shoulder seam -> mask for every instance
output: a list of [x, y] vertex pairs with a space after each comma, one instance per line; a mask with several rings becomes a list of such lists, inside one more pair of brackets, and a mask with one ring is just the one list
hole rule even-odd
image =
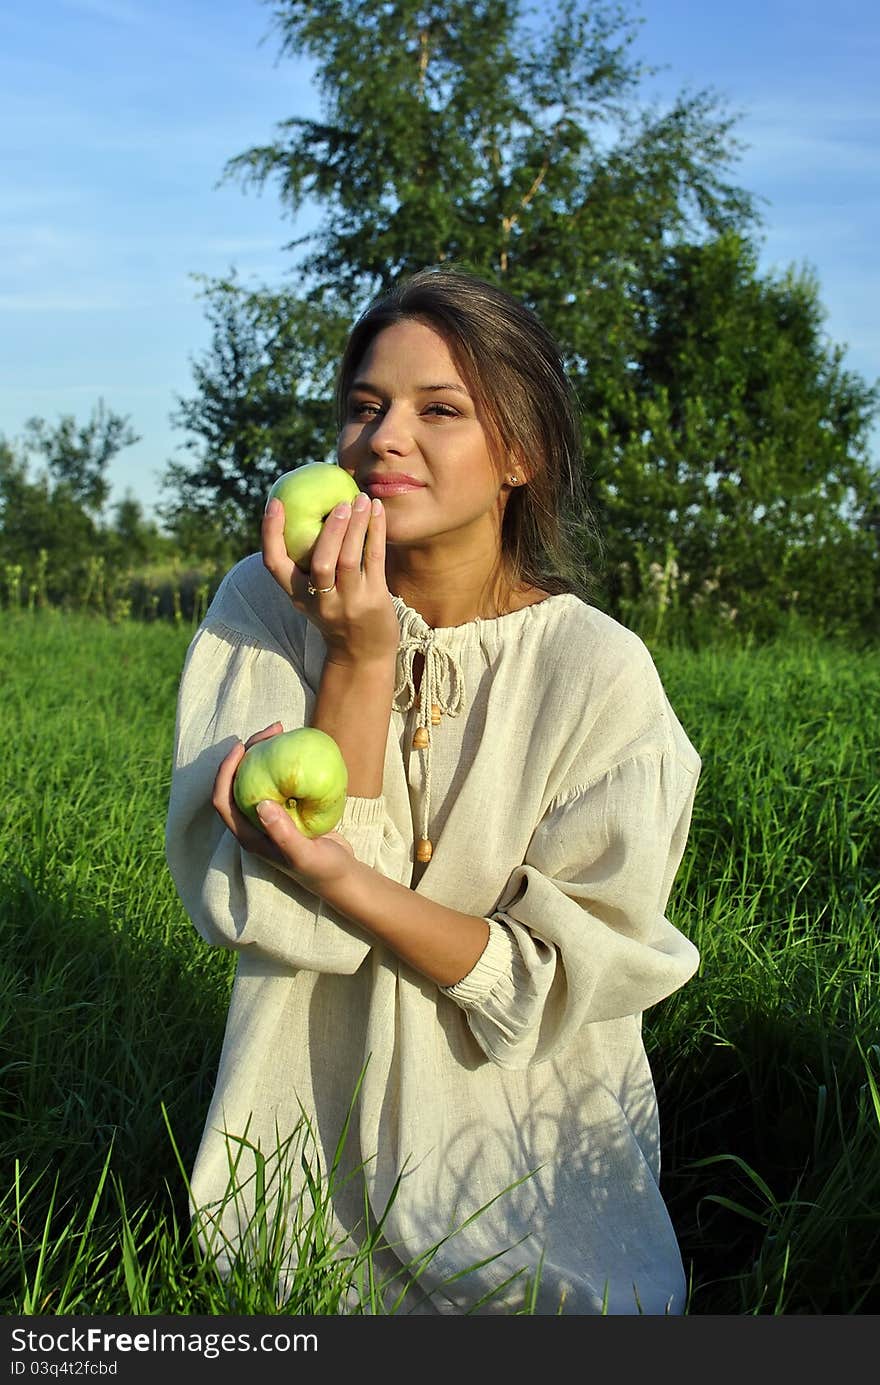
[[616, 761], [591, 779], [575, 783], [557, 793], [547, 806], [547, 813], [554, 809], [591, 790], [599, 783], [613, 773], [635, 762], [645, 760], [662, 760], [668, 758], [674, 759], [682, 769], [693, 775], [696, 771], [681, 755], [675, 746], [659, 747], [637, 751]]
[[202, 626], [202, 632], [220, 637], [237, 646], [245, 646], [256, 649], [264, 648], [264, 644], [257, 637], [249, 635], [219, 620], [206, 620]]

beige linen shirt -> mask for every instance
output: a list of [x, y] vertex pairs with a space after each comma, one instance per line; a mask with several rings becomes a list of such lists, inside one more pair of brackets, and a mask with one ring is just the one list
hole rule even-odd
[[[502, 617], [434, 630], [395, 596], [402, 637], [381, 797], [348, 799], [339, 829], [367, 865], [445, 906], [488, 919], [490, 939], [474, 969], [453, 987], [440, 988], [284, 873], [242, 849], [211, 807], [213, 776], [232, 744], [278, 719], [290, 730], [311, 718], [325, 655], [324, 641], [253, 554], [228, 573], [190, 647], [181, 679], [166, 838], [167, 861], [183, 903], [203, 940], [237, 952], [237, 966], [217, 1080], [192, 1178], [192, 1204], [222, 1264], [247, 1245], [253, 1205], [253, 1148], [269, 1158], [277, 1207], [286, 1217], [293, 1262], [303, 1178], [294, 1127], [306, 1115], [315, 1166], [326, 1174], [362, 1072], [334, 1197], [335, 1229], [344, 1253], [364, 1236], [364, 1182], [371, 1226], [388, 1208], [383, 1230], [395, 1251], [376, 1263], [397, 1269], [438, 1246], [403, 1310], [462, 1314], [487, 1295], [480, 1313], [515, 1313], [540, 1262], [539, 1313], [682, 1313], [686, 1288], [679, 1248], [660, 1190], [657, 1101], [641, 1034], [641, 1013], [684, 984], [699, 965], [696, 948], [664, 915], [685, 846], [701, 762], [670, 706], [650, 654], [636, 635], [571, 594], [559, 594]], [[415, 843], [425, 835], [435, 846], [428, 865], [415, 862]], [[411, 675], [417, 653], [426, 660], [418, 696]], [[430, 731], [426, 749], [411, 745], [418, 724]]]

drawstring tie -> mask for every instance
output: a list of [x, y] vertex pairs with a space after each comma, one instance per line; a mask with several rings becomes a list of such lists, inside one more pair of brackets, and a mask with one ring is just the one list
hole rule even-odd
[[[422, 810], [421, 835], [416, 848], [416, 859], [424, 863], [431, 859], [433, 848], [429, 838], [431, 773], [431, 727], [439, 725], [442, 715], [457, 716], [464, 700], [464, 684], [461, 670], [456, 660], [436, 643], [434, 631], [429, 628], [424, 634], [402, 636], [398, 649], [400, 675], [394, 694], [395, 705], [399, 711], [408, 711], [416, 702], [414, 663], [417, 655], [424, 655], [424, 664], [418, 696], [419, 708], [412, 747], [425, 755], [425, 778], [426, 788]], [[448, 685], [448, 693], [443, 690]]]

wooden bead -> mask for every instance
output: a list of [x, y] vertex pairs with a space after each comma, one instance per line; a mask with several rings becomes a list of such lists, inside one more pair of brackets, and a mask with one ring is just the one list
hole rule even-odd
[[431, 860], [433, 850], [432, 845], [429, 839], [420, 839], [417, 845], [416, 858], [419, 862], [427, 862]]
[[413, 740], [412, 745], [414, 749], [424, 749], [429, 743], [429, 735], [425, 727], [419, 727], [416, 731]]
[[433, 704], [431, 710], [431, 719], [432, 725], [439, 725], [441, 720], [442, 713], [440, 708], [437, 704]]

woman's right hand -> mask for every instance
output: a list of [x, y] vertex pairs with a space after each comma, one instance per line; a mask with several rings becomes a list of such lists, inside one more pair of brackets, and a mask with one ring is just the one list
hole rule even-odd
[[[394, 660], [399, 642], [399, 624], [385, 577], [386, 519], [383, 505], [361, 492], [352, 505], [346, 503], [336, 506], [326, 520], [312, 552], [310, 573], [304, 572], [289, 558], [284, 543], [284, 509], [276, 498], [268, 504], [262, 523], [262, 549], [264, 565], [294, 603], [322, 633], [330, 662], [360, 666]], [[309, 594], [309, 584], [319, 593]]]

